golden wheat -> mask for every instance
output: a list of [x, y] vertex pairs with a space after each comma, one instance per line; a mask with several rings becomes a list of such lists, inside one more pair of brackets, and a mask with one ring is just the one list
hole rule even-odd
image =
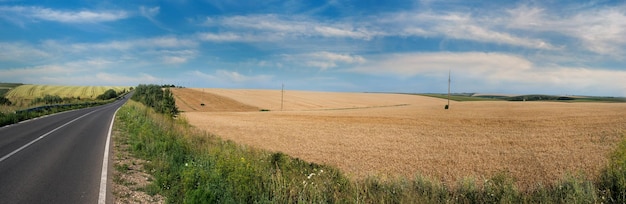
[[118, 92], [124, 90], [124, 89], [128, 90], [129, 87], [117, 86], [71, 86], [49, 85], [22, 85], [13, 89], [6, 94], [6, 97], [13, 101], [18, 100], [29, 100], [33, 99], [47, 95], [54, 95], [62, 97], [73, 97], [88, 98], [95, 99], [99, 95], [103, 94], [107, 89], [113, 89]]
[[[256, 112], [197, 112], [189, 109], [183, 114], [192, 125], [233, 141], [275, 151], [280, 151], [308, 161], [336, 166], [358, 180], [368, 176], [393, 177], [420, 174], [441, 180], [451, 185], [466, 177], [473, 177], [478, 181], [503, 171], [516, 178], [518, 186], [523, 189], [532, 188], [539, 184], [547, 185], [552, 184], [568, 173], [583, 173], [592, 179], [608, 161], [607, 156], [626, 132], [626, 103], [568, 103], [546, 102], [452, 102], [450, 110], [443, 110], [444, 100], [418, 96], [391, 94], [301, 92], [290, 91], [285, 100], [288, 111]], [[275, 110], [280, 101], [280, 91], [268, 91], [207, 89], [205, 92], [229, 97], [253, 106]], [[197, 90], [194, 97], [211, 97]], [[177, 104], [190, 99], [178, 97]], [[254, 105], [254, 101], [259, 101], [259, 105]]]

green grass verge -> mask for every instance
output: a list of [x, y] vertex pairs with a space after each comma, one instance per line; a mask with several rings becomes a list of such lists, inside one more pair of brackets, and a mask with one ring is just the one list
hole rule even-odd
[[121, 108], [117, 115], [119, 126], [124, 134], [128, 134], [130, 144], [135, 155], [151, 162], [146, 165], [148, 172], [152, 172], [156, 180], [148, 188], [149, 193], [158, 193], [167, 197], [170, 203], [239, 203], [272, 202], [287, 203], [308, 201], [317, 203], [338, 202], [343, 191], [347, 191], [350, 183], [338, 170], [294, 159], [282, 153], [272, 153], [254, 149], [231, 142], [225, 141], [208, 134], [197, 132], [183, 120], [177, 120], [158, 114], [133, 100], [129, 103]]
[[155, 181], [146, 189], [148, 193], [164, 195], [170, 203], [601, 203], [625, 203], [624, 193], [626, 189], [626, 141], [622, 143], [612, 158], [611, 163], [598, 182], [586, 180], [584, 176], [574, 174], [566, 177], [554, 185], [540, 186], [529, 192], [519, 191], [514, 184], [515, 180], [505, 173], [501, 173], [477, 185], [474, 179], [469, 178], [459, 182], [457, 187], [450, 187], [430, 178], [419, 176], [409, 179], [380, 179], [375, 177], [356, 181], [348, 179], [342, 172], [333, 167], [306, 162], [281, 153], [269, 152], [234, 143], [194, 129], [183, 119], [175, 119], [159, 114], [137, 102], [129, 101], [117, 114], [116, 125], [127, 138], [133, 155], [149, 161], [145, 168], [155, 177]]
[[599, 194], [602, 198], [610, 203], [626, 203], [626, 138], [623, 134], [622, 142], [618, 146], [611, 156], [609, 165], [605, 168], [600, 177], [599, 187]]

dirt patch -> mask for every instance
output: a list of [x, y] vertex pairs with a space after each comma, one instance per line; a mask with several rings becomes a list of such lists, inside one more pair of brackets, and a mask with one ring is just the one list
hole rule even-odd
[[177, 107], [184, 112], [238, 112], [255, 111], [259, 111], [258, 107], [247, 105], [227, 97], [203, 91], [200, 89], [173, 88], [169, 90], [171, 90], [175, 98]]
[[[532, 188], [538, 184], [552, 184], [569, 173], [581, 172], [593, 179], [608, 162], [607, 156], [626, 133], [626, 103], [566, 103], [544, 102], [452, 102], [450, 111], [442, 109], [446, 101], [419, 96], [360, 94], [346, 96], [328, 97], [335, 94], [322, 94], [314, 100], [306, 93], [299, 108], [321, 107], [342, 107], [336, 101], [352, 99], [358, 100], [349, 103], [373, 107], [364, 109], [349, 109], [255, 112], [225, 112], [208, 114], [200, 112], [188, 112], [183, 114], [192, 125], [236, 142], [275, 151], [280, 151], [308, 161], [336, 166], [349, 174], [352, 178], [359, 179], [369, 176], [392, 177], [400, 176], [409, 177], [420, 174], [443, 181], [450, 185], [466, 177], [473, 177], [479, 182], [502, 171], [516, 178], [518, 186], [523, 189]], [[233, 98], [248, 96], [246, 103], [254, 103], [249, 90], [241, 90], [246, 94], [237, 94], [235, 90], [225, 90]], [[385, 106], [384, 101], [394, 101], [405, 106]], [[256, 94], [261, 102], [268, 99], [261, 94]]]
[[132, 156], [129, 151], [129, 145], [125, 144], [125, 137], [118, 131], [114, 131], [113, 134], [114, 141], [113, 178], [113, 187], [114, 203], [126, 204], [127, 203], [165, 203], [165, 197], [158, 195], [150, 195], [145, 192], [145, 187], [152, 182], [153, 177], [144, 171], [144, 166], [148, 161], [139, 159]]

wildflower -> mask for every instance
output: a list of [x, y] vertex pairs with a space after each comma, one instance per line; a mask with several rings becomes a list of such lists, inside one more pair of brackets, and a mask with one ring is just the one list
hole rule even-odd
[[310, 179], [313, 175], [314, 177], [315, 173], [312, 173], [308, 175], [307, 178], [308, 179]]

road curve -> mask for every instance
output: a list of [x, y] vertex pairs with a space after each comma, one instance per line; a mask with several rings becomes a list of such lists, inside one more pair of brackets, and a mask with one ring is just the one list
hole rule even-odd
[[20, 123], [0, 128], [0, 203], [98, 203], [104, 151], [109, 130], [115, 111], [126, 102], [128, 96], [123, 99], [107, 105], [65, 112]]

